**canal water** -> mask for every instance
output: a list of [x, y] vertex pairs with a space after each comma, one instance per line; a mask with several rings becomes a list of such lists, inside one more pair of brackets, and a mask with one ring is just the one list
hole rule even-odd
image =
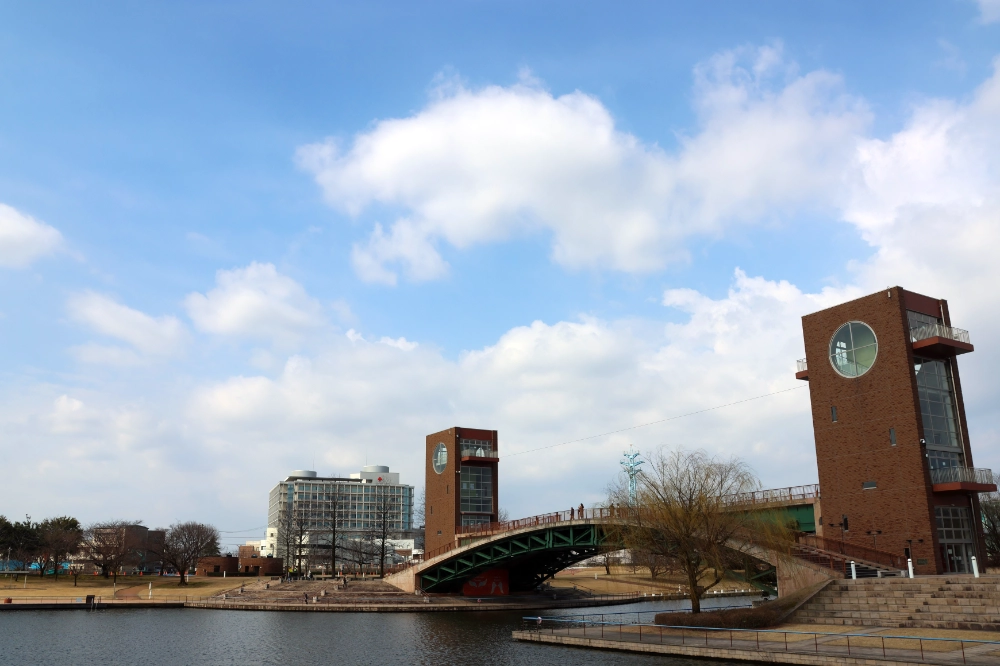
[[[229, 611], [190, 609], [114, 609], [98, 611], [0, 611], [0, 664], [35, 665], [75, 664], [146, 665], [204, 664], [235, 665], [363, 664], [394, 665], [509, 664], [519, 666], [550, 664], [668, 664], [672, 666], [705, 666], [705, 661], [515, 642], [510, 633], [521, 626], [523, 612], [406, 613], [357, 613]], [[545, 616], [678, 609], [678, 603], [652, 602], [616, 607], [543, 611]], [[642, 613], [643, 622], [652, 618], [650, 614]]]

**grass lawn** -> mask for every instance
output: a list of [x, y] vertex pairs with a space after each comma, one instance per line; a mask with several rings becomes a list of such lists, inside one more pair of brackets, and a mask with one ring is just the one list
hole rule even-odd
[[190, 577], [187, 586], [179, 586], [179, 577], [139, 576], [118, 576], [116, 586], [114, 580], [92, 575], [79, 575], [75, 587], [73, 577], [60, 575], [58, 580], [52, 576], [19, 576], [16, 584], [12, 576], [0, 574], [0, 597], [16, 599], [20, 597], [78, 597], [92, 594], [110, 598], [115, 593], [117, 598], [138, 596], [144, 599], [149, 596], [151, 582], [153, 598], [180, 596], [211, 596], [239, 587], [242, 582], [249, 584], [259, 579], [245, 578]]
[[[559, 572], [549, 582], [553, 588], [571, 588], [575, 587], [597, 594], [643, 593], [652, 594], [682, 594], [686, 592], [686, 582], [679, 576], [666, 574], [662, 574], [655, 579], [651, 578], [648, 570], [639, 566], [633, 574], [631, 566], [612, 566], [610, 575], [601, 567], [570, 568]], [[745, 582], [726, 579], [709, 592], [709, 596], [716, 590], [728, 592], [753, 589]]]

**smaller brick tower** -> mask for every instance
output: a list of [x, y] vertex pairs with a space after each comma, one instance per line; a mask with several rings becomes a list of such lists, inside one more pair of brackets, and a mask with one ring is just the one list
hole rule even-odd
[[498, 431], [454, 427], [426, 436], [425, 507], [425, 547], [427, 553], [454, 542], [462, 527], [498, 521]]
[[952, 328], [947, 302], [896, 287], [802, 317], [806, 356], [796, 376], [809, 382], [823, 515], [818, 518], [818, 532], [828, 539], [847, 541], [912, 558], [917, 574], [965, 573], [971, 571], [971, 556], [984, 563], [985, 547], [979, 515], [978, 492], [996, 490], [990, 470], [974, 469], [956, 356], [973, 351], [967, 331]]

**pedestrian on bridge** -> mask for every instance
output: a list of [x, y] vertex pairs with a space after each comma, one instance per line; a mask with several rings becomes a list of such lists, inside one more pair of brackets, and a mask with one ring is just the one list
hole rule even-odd
[[573, 520], [574, 518], [574, 510], [572, 507], [570, 510], [570, 520]]
[[584, 517], [585, 509], [583, 503], [581, 503], [578, 508], [578, 518], [582, 520]]

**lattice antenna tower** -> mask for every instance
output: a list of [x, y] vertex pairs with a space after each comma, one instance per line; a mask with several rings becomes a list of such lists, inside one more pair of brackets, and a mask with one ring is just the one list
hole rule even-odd
[[639, 467], [645, 463], [640, 458], [640, 453], [631, 448], [623, 454], [624, 456], [620, 463], [628, 476], [629, 480], [629, 501], [630, 505], [634, 505], [636, 501], [637, 491], [637, 479], [639, 471]]

